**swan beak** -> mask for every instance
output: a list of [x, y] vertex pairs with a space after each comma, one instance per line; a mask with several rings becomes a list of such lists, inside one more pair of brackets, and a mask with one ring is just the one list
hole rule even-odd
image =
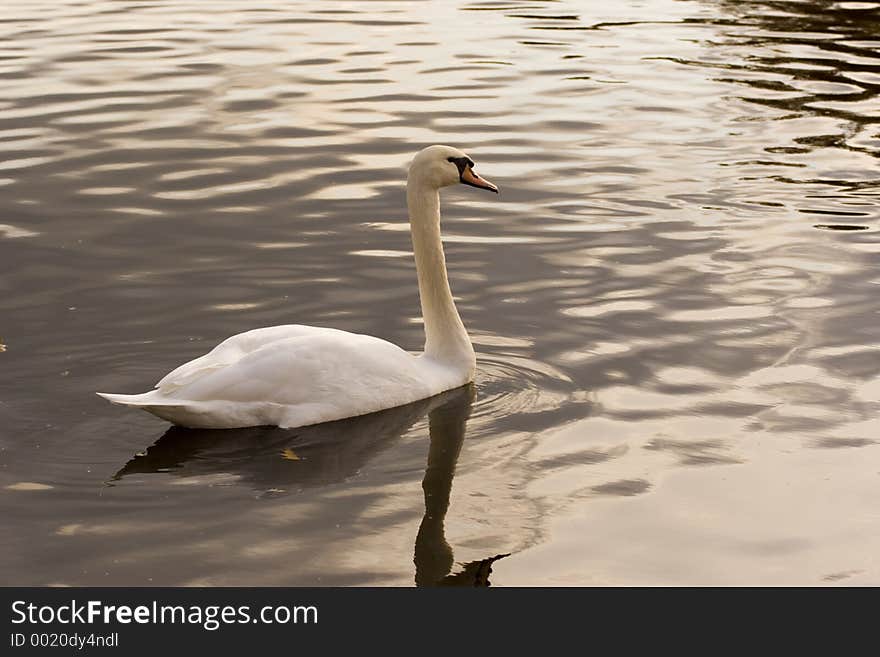
[[470, 166], [465, 166], [460, 175], [460, 181], [464, 184], [498, 193], [499, 193], [498, 187], [489, 181], [479, 176]]

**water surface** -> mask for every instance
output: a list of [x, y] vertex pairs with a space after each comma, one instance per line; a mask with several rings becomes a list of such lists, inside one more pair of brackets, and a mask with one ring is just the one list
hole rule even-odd
[[[4, 584], [184, 585], [639, 584], [880, 584], [880, 192], [880, 4], [873, 2], [634, 1], [618, 2], [250, 2], [220, 2], [30, 2], [7, 6], [0, 17], [0, 416], [0, 577]], [[409, 407], [308, 429], [187, 432], [96, 398], [93, 391], [139, 392], [229, 335], [262, 325], [304, 323], [369, 333], [418, 351], [423, 340], [404, 200], [405, 165], [415, 151], [433, 142], [460, 146], [502, 190], [500, 198], [463, 187], [443, 194], [445, 244], [453, 289], [479, 355], [476, 384]]]

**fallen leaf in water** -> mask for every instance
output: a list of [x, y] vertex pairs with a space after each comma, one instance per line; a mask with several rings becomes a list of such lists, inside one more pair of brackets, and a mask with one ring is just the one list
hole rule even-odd
[[281, 453], [282, 457], [288, 460], [297, 461], [301, 460], [299, 456], [290, 448], [285, 448]]

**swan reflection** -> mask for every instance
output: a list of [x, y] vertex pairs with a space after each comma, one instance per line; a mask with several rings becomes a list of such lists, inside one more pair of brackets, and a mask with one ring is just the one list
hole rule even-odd
[[133, 458], [113, 476], [114, 481], [133, 474], [166, 472], [183, 477], [229, 474], [236, 476], [240, 482], [260, 491], [294, 492], [305, 488], [341, 482], [357, 473], [372, 459], [381, 453], [446, 396], [442, 395], [411, 404], [367, 415], [290, 430], [267, 427], [201, 430], [171, 427], [147, 450]]
[[199, 477], [215, 475], [234, 475], [238, 481], [262, 492], [284, 493], [338, 483], [356, 474], [372, 459], [388, 448], [419, 420], [428, 415], [430, 440], [423, 484], [425, 511], [416, 537], [414, 550], [415, 582], [417, 586], [488, 586], [493, 562], [508, 555], [501, 554], [464, 564], [454, 573], [453, 551], [445, 536], [445, 523], [455, 471], [474, 397], [474, 387], [470, 384], [425, 400], [363, 416], [291, 430], [268, 427], [216, 430], [197, 430], [171, 427], [150, 447], [127, 462], [111, 479], [116, 482], [135, 474], [164, 473], [182, 477]]

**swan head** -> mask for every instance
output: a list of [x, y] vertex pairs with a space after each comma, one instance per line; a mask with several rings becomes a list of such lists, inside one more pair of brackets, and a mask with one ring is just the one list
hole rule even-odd
[[460, 183], [498, 193], [498, 187], [489, 181], [479, 176], [474, 170], [475, 165], [473, 160], [466, 154], [460, 150], [449, 146], [439, 145], [432, 145], [420, 151], [413, 160], [409, 172], [409, 179], [423, 182], [436, 189]]

